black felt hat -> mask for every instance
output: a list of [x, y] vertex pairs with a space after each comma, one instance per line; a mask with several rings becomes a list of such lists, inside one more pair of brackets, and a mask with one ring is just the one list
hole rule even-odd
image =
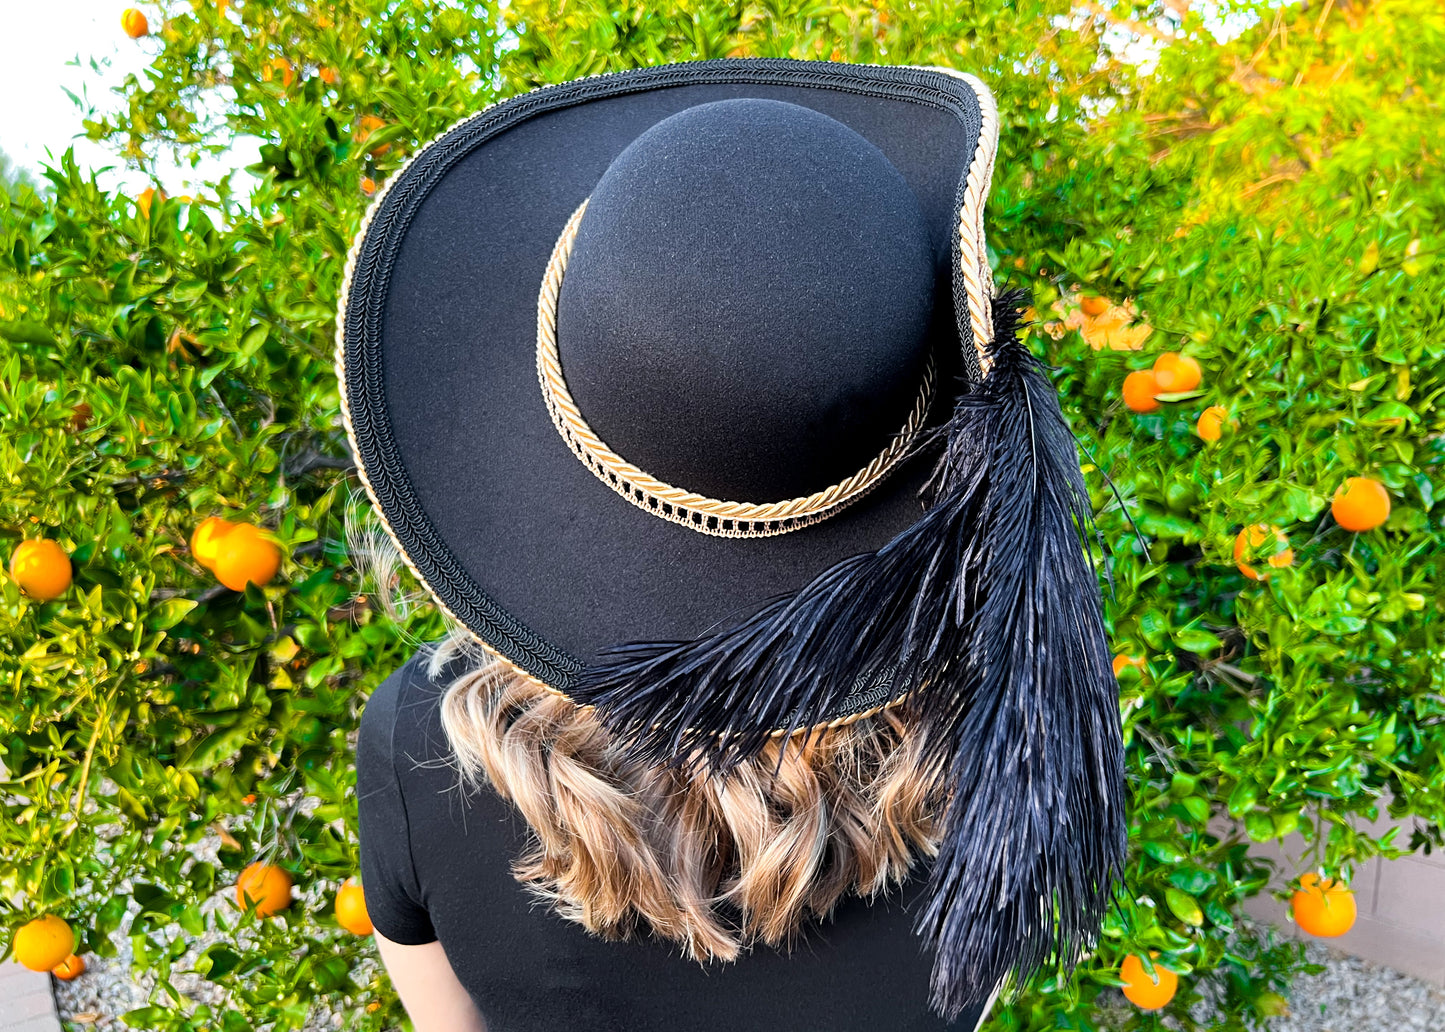
[[344, 418], [364, 484], [406, 561], [438, 603], [492, 651], [532, 678], [596, 711], [627, 748], [650, 760], [725, 772], [774, 737], [861, 718], [886, 705], [907, 705], [955, 789], [919, 932], [935, 947], [934, 1006], [952, 1015], [1051, 958], [1071, 963], [1096, 931], [1123, 854], [1122, 759], [1116, 694], [1088, 544], [1089, 509], [1073, 442], [1048, 377], [1015, 333], [1021, 296], [994, 294], [982, 222], [999, 130], [992, 94], [976, 77], [945, 69], [734, 58], [636, 69], [535, 89], [466, 118], [419, 151], [376, 198], [349, 257], [336, 352]]

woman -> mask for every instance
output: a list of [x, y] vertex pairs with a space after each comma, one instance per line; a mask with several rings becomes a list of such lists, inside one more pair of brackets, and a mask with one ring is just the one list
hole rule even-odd
[[427, 146], [379, 194], [349, 261], [336, 351], [344, 417], [359, 470], [387, 538], [354, 535], [383, 586], [404, 561], [448, 618], [449, 637], [422, 649], [370, 697], [357, 751], [363, 885], [384, 961], [419, 1029], [975, 1029], [1005, 981], [1051, 960], [1072, 963], [1096, 932], [1123, 855], [1122, 746], [1096, 579], [1081, 540], [1089, 516], [1076, 453], [1049, 382], [1012, 331], [1020, 298], [993, 296], [981, 225], [998, 126], [983, 83], [945, 70], [743, 59], [641, 68], [540, 89], [478, 113]]

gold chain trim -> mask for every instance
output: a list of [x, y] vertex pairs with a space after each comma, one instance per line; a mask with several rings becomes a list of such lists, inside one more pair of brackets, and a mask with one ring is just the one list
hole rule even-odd
[[757, 537], [778, 535], [821, 521], [867, 493], [883, 479], [907, 451], [921, 427], [933, 397], [936, 377], [933, 356], [928, 356], [921, 390], [904, 426], [872, 461], [848, 478], [810, 495], [766, 504], [718, 500], [665, 483], [636, 467], [611, 450], [588, 425], [570, 394], [562, 373], [556, 338], [557, 299], [580, 222], [587, 205], [585, 198], [568, 220], [555, 245], [542, 282], [538, 304], [537, 361], [538, 378], [552, 422], [572, 452], [605, 484], [641, 509], [696, 531], [720, 537]]

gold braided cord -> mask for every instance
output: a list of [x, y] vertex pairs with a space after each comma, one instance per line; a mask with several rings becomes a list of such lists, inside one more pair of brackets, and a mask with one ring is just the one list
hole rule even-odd
[[958, 230], [961, 258], [961, 272], [964, 279], [974, 346], [983, 375], [987, 375], [991, 364], [987, 351], [993, 336], [992, 310], [993, 280], [988, 260], [983, 216], [990, 189], [997, 150], [999, 123], [995, 99], [985, 84], [975, 76], [944, 66], [922, 66], [968, 83], [975, 93], [980, 107], [981, 127], [976, 150], [969, 163], [964, 195], [959, 214]]
[[576, 234], [588, 202], [585, 198], [568, 220], [555, 245], [540, 287], [538, 306], [537, 353], [538, 378], [552, 422], [572, 452], [605, 484], [643, 510], [699, 532], [721, 537], [757, 537], [777, 535], [804, 527], [833, 515], [874, 488], [906, 454], [923, 423], [933, 396], [936, 377], [933, 356], [929, 354], [920, 391], [904, 425], [877, 456], [848, 478], [812, 494], [776, 502], [756, 503], [719, 500], [668, 484], [626, 461], [606, 445], [587, 423], [570, 394], [562, 372], [556, 337], [556, 304]]

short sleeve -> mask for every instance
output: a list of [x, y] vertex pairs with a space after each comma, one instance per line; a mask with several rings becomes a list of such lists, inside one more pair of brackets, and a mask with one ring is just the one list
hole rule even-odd
[[375, 929], [385, 938], [401, 944], [418, 945], [438, 940], [424, 903], [413, 864], [410, 827], [405, 803], [396, 771], [393, 746], [400, 703], [412, 679], [415, 656], [374, 689], [360, 721], [356, 764], [360, 836], [361, 878], [367, 910]]

